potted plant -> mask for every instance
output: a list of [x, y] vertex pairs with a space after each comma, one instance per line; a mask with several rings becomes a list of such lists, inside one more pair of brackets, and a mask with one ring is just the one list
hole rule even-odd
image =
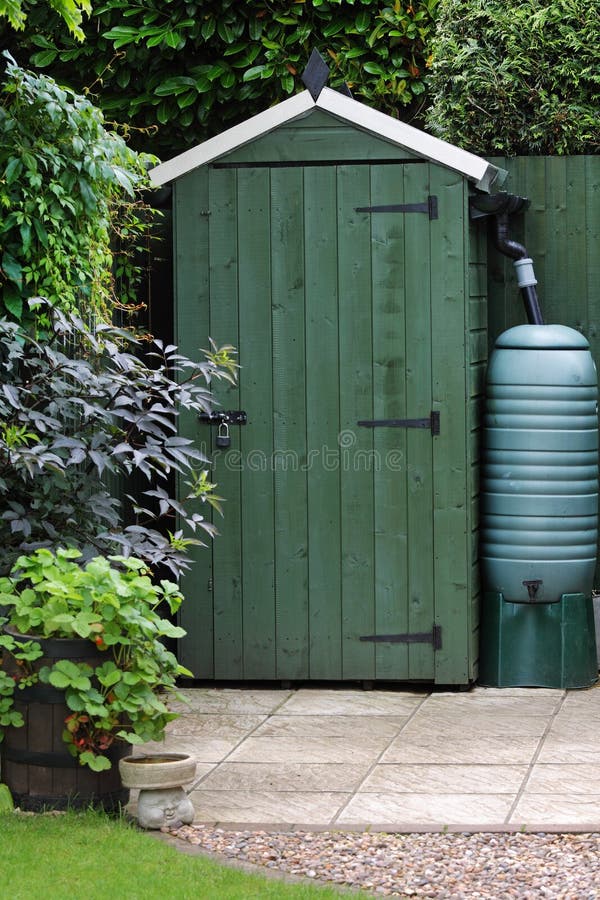
[[0, 729], [6, 731], [2, 749], [2, 780], [9, 786], [17, 803], [28, 808], [94, 804], [108, 807], [124, 800], [117, 766], [112, 764], [128, 753], [129, 745], [163, 739], [165, 726], [177, 715], [169, 710], [166, 700], [176, 692], [176, 678], [181, 675], [191, 676], [162, 641], [180, 637], [186, 633], [160, 614], [161, 604], [173, 615], [183, 599], [176, 584], [167, 580], [155, 584], [144, 561], [120, 556], [95, 557], [84, 563], [80, 551], [71, 548], [41, 549], [19, 557], [8, 577], [0, 578], [0, 608], [3, 612], [0, 645], [3, 661], [0, 673]]

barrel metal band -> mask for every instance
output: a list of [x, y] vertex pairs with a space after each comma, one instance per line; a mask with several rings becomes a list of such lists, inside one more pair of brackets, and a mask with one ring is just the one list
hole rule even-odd
[[16, 748], [6, 745], [2, 748], [2, 758], [4, 762], [9, 762], [34, 766], [66, 769], [69, 768], [81, 768], [78, 759], [67, 754], [61, 753], [34, 751]]

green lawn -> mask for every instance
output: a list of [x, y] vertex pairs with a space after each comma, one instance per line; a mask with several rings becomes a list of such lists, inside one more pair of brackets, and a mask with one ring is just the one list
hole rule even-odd
[[185, 900], [199, 898], [289, 898], [293, 900], [339, 900], [341, 894], [333, 889], [301, 884], [289, 884], [219, 865], [201, 857], [185, 855], [123, 821], [89, 812], [84, 814], [40, 815], [0, 814], [0, 867], [1, 895], [16, 900], [71, 900], [74, 896], [90, 900]]

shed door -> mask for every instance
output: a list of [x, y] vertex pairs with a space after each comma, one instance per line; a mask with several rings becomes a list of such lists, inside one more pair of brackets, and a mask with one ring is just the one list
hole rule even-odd
[[186, 662], [199, 676], [221, 679], [433, 679], [434, 673], [432, 434], [428, 428], [364, 427], [358, 421], [429, 417], [432, 406], [431, 380], [430, 219], [426, 212], [358, 212], [363, 207], [428, 201], [428, 164], [396, 164], [210, 168], [208, 197], [210, 334], [218, 343], [231, 342], [239, 348], [239, 389], [217, 389], [222, 408], [246, 410], [249, 424], [231, 429], [231, 450], [214, 450], [215, 427], [200, 425], [203, 441], [213, 441], [214, 479], [226, 500], [224, 520], [216, 519], [221, 535], [212, 546], [212, 572], [201, 566], [194, 576], [199, 604], [212, 597], [212, 618], [203, 617], [203, 635], [191, 634], [188, 647], [212, 645], [212, 653], [187, 651]]

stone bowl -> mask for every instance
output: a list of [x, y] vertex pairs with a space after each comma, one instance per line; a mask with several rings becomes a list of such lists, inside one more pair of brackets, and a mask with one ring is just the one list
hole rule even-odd
[[148, 790], [156, 790], [179, 787], [194, 780], [196, 772], [196, 760], [187, 754], [167, 753], [158, 753], [124, 757], [119, 762], [119, 769], [122, 782], [124, 786], [131, 789]]

